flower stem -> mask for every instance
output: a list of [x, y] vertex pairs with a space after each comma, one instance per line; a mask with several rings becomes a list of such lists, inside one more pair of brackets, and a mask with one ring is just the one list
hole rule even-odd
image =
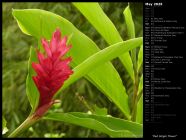
[[19, 135], [28, 128], [32, 125], [37, 121], [38, 121], [38, 118], [37, 118], [32, 115], [33, 116], [30, 116], [18, 127], [8, 136], [8, 138], [12, 138], [18, 136]]
[[76, 95], [81, 102], [85, 105], [85, 107], [93, 113], [95, 113], [94, 109], [92, 109], [88, 103], [86, 101], [83, 96], [80, 96], [77, 92]]
[[132, 107], [132, 114], [130, 115], [132, 115], [131, 119], [132, 121], [136, 121], [137, 106], [138, 99], [137, 96], [138, 98], [138, 93], [139, 79], [138, 74], [137, 67], [138, 66], [134, 67], [134, 78], [135, 76], [134, 85], [134, 92], [133, 90], [134, 93], [132, 101], [133, 102]]

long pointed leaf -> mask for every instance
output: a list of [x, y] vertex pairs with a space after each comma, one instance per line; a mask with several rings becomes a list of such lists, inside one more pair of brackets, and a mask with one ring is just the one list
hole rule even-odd
[[[123, 13], [124, 14], [125, 22], [127, 27], [127, 31], [129, 39], [135, 38], [135, 28], [132, 16], [129, 5], [125, 8], [125, 9]], [[136, 67], [136, 49], [132, 49], [134, 50], [131, 50], [131, 55], [133, 63], [133, 67], [135, 71]]]
[[[82, 77], [83, 76], [91, 72], [95, 67], [97, 68], [101, 65], [123, 53], [128, 51], [134, 48], [139, 46], [143, 41], [144, 40], [140, 37], [141, 38], [137, 38], [122, 42], [115, 44], [100, 51], [94, 54], [88, 58], [76, 67], [73, 69], [74, 73], [65, 83], [61, 89], [61, 90], [65, 88], [75, 81]], [[113, 102], [119, 106], [121, 105], [117, 104], [123, 101], [124, 106], [123, 107], [125, 114], [126, 114], [125, 110], [128, 110], [128, 98], [127, 94], [123, 94], [123, 96], [119, 95], [121, 94], [116, 95], [116, 93], [114, 97], [113, 95], [112, 98]], [[105, 93], [107, 97], [109, 97], [111, 98], [109, 94]], [[121, 109], [122, 111], [122, 108]]]
[[[122, 41], [122, 39], [119, 33], [116, 28], [112, 22], [107, 16], [99, 5], [100, 4], [93, 2], [95, 3], [86, 3], [83, 2], [79, 3], [73, 3], [76, 8], [82, 13], [95, 28], [103, 37], [107, 42], [110, 45], [117, 43]], [[127, 71], [133, 80], [134, 80], [133, 67], [133, 65], [129, 54], [128, 52], [123, 54], [119, 57], [121, 61], [125, 67]]]
[[129, 5], [125, 8], [125, 9], [123, 13], [124, 14], [125, 20], [127, 27], [128, 36], [131, 40], [131, 38], [135, 38], [135, 30], [134, 23], [132, 17], [132, 16]]
[[141, 37], [139, 38], [137, 38], [121, 42], [117, 43], [106, 48], [94, 54], [88, 58], [80, 64], [73, 69], [74, 73], [71, 77], [67, 80], [62, 88], [63, 89], [67, 87], [65, 86], [69, 86], [72, 83], [80, 78], [90, 72], [96, 67], [96, 68], [108, 61], [109, 61], [117, 57], [123, 53], [128, 52], [128, 51], [133, 49], [139, 46], [143, 42], [143, 38]]
[[65, 122], [81, 126], [102, 132], [107, 134], [111, 136], [112, 137], [142, 137], [143, 129], [141, 124], [136, 123], [129, 121], [124, 120], [112, 117], [103, 116], [99, 115], [93, 115], [84, 113], [76, 112], [72, 112], [68, 113], [51, 113], [44, 117], [44, 119], [51, 120], [53, 120]]
[[30, 49], [30, 57], [28, 63], [28, 73], [26, 81], [26, 90], [27, 96], [29, 100], [30, 104], [32, 108], [30, 115], [31, 114], [35, 111], [35, 110], [38, 104], [39, 100], [39, 93], [36, 86], [35, 85], [34, 80], [33, 82], [32, 77], [35, 73], [33, 69], [32, 68], [31, 63], [37, 60], [36, 52], [34, 48], [32, 46]]

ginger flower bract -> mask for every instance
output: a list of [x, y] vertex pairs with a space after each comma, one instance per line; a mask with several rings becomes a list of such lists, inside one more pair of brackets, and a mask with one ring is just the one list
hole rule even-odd
[[49, 43], [44, 37], [41, 41], [42, 41], [42, 45], [45, 51], [45, 53], [41, 53], [40, 51], [37, 51], [38, 63], [33, 62], [32, 65], [33, 68], [37, 74], [37, 75], [32, 77], [38, 89], [40, 95], [39, 102], [38, 106], [36, 110], [37, 115], [42, 116], [55, 101], [52, 99], [55, 94], [63, 84], [65, 80], [67, 80], [69, 77], [73, 72], [70, 68], [69, 65], [72, 59], [71, 57], [65, 58], [64, 59], [64, 55], [68, 52], [71, 47], [72, 46], [67, 46], [66, 41], [67, 43], [67, 38], [66, 36], [62, 38], [61, 37], [61, 33], [59, 29], [55, 29], [57, 30], [53, 33], [52, 38]]

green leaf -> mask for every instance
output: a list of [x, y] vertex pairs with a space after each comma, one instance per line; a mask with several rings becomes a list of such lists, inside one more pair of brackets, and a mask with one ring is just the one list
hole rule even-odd
[[88, 73], [89, 73], [95, 69], [93, 68], [97, 68], [108, 61], [109, 61], [115, 58], [121, 54], [125, 52], [127, 52], [132, 49], [139, 46], [139, 45], [143, 43], [143, 38], [141, 37], [139, 38], [137, 38], [121, 42], [117, 43], [106, 48], [94, 54], [81, 63], [73, 69], [74, 73], [71, 77], [67, 80], [62, 88], [63, 89], [65, 88], [83, 76], [84, 76]]
[[[63, 34], [68, 36], [72, 34], [71, 38], [69, 42], [69, 43], [73, 45], [72, 49], [69, 51], [69, 55], [72, 56], [73, 60], [71, 64], [73, 68], [74, 67], [81, 63], [90, 56], [99, 51], [100, 50], [94, 42], [89, 38], [81, 32], [71, 23], [67, 20], [57, 15], [47, 11], [36, 9], [30, 9], [26, 10], [13, 10], [13, 15], [17, 21], [20, 28], [25, 34], [34, 36], [35, 37], [39, 40], [41, 39], [40, 38], [44, 37], [49, 40], [51, 38], [52, 34], [56, 29], [58, 27], [60, 28]], [[121, 79], [119, 75], [113, 66], [110, 62], [108, 62], [98, 67], [100, 68], [94, 68], [94, 71], [91, 72], [87, 75], [85, 77], [100, 90], [106, 95], [108, 95], [113, 102], [118, 106], [128, 119], [130, 115], [128, 105], [124, 100], [126, 95], [124, 86], [123, 85]]]
[[140, 78], [138, 89], [138, 95], [143, 89], [143, 74]]
[[136, 121], [139, 123], [143, 123], [143, 74], [140, 79], [140, 80], [138, 88], [138, 99], [139, 97], [137, 105], [137, 110]]
[[[61, 90], [65, 88], [83, 76], [84, 76], [94, 70], [94, 68], [98, 68], [103, 64], [110, 60], [111, 60], [124, 52], [129, 51], [129, 50], [139, 46], [143, 41], [144, 40], [140, 37], [141, 38], [137, 38], [115, 44], [100, 51], [94, 54], [88, 58], [76, 67], [73, 69], [74, 73], [64, 84]], [[119, 103], [123, 102], [124, 105], [122, 109], [121, 107], [121, 110], [124, 109], [123, 111], [126, 115], [127, 112], [124, 111], [128, 110], [128, 97], [125, 90], [125, 93], [121, 93], [124, 95], [122, 97], [121, 94], [118, 93], [118, 95], [112, 95], [105, 93], [106, 96], [112, 99], [115, 104], [119, 106], [121, 105]]]
[[60, 121], [77, 125], [95, 130], [105, 133], [112, 137], [142, 137], [143, 132], [143, 128], [142, 125], [137, 123], [120, 119], [108, 116], [91, 115], [91, 114], [76, 112], [72, 112], [68, 113], [52, 113], [45, 116], [44, 119], [51, 120]]
[[137, 63], [138, 67], [138, 72], [140, 68], [143, 63], [143, 44], [140, 48], [138, 55], [138, 65]]
[[[135, 28], [132, 16], [130, 9], [130, 8], [129, 4], [125, 9], [123, 13], [124, 15], [125, 20], [127, 28], [127, 31], [129, 39], [135, 38]], [[134, 72], [136, 69], [136, 49], [132, 49], [134, 50], [131, 50], [131, 56], [133, 64]]]
[[128, 36], [130, 39], [135, 38], [135, 30], [134, 23], [132, 17], [132, 16], [129, 5], [125, 8], [125, 9], [123, 13], [124, 15], [127, 28]]
[[141, 95], [140, 100], [139, 100], [137, 105], [137, 109], [136, 122], [141, 123], [142, 125], [143, 121], [143, 95]]
[[106, 116], [107, 114], [107, 109], [105, 108], [100, 108], [95, 104], [93, 107], [94, 111], [94, 114], [98, 115], [102, 115]]
[[35, 111], [35, 110], [38, 104], [39, 100], [39, 93], [37, 87], [36, 87], [34, 82], [32, 78], [32, 76], [36, 75], [36, 73], [35, 73], [33, 68], [32, 67], [32, 62], [37, 62], [37, 58], [36, 51], [34, 47], [31, 47], [30, 50], [30, 57], [28, 61], [28, 73], [26, 81], [26, 90], [27, 96], [29, 100], [30, 104], [32, 108], [30, 115], [31, 114]]
[[[98, 3], [86, 3], [80, 2], [82, 3], [73, 3], [73, 4], [87, 19], [95, 28], [102, 36], [107, 42], [110, 45], [117, 43], [122, 41], [122, 39], [119, 33], [116, 28], [112, 22], [107, 16], [99, 5]], [[126, 52], [119, 57], [121, 61], [125, 67], [127, 71], [133, 80], [134, 80], [133, 67], [132, 62], [130, 56], [128, 52]]]
[[4, 117], [3, 115], [2, 118], [3, 119], [2, 122], [2, 134], [4, 134], [8, 132], [8, 128], [6, 126], [7, 122]]
[[116, 28], [112, 22], [107, 16], [102, 9], [98, 3], [94, 2], [95, 3], [83, 2], [74, 2], [73, 4], [85, 17], [105, 39], [108, 43], [109, 44], [111, 45], [122, 41], [122, 39], [119, 34], [119, 33]]

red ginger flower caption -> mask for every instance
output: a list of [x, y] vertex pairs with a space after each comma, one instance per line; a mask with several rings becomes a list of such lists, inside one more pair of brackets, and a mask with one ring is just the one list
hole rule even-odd
[[37, 74], [37, 75], [32, 77], [38, 89], [40, 95], [39, 102], [36, 112], [37, 115], [42, 116], [50, 107], [53, 103], [56, 103], [52, 99], [55, 94], [63, 84], [65, 80], [67, 80], [69, 77], [73, 72], [70, 68], [68, 64], [70, 63], [72, 59], [71, 57], [65, 58], [64, 57], [64, 56], [69, 50], [72, 46], [67, 46], [66, 41], [67, 43], [67, 38], [66, 36], [62, 38], [61, 37], [61, 33], [59, 29], [56, 29], [56, 30], [53, 34], [52, 38], [49, 43], [46, 39], [42, 39], [42, 45], [44, 49], [46, 54], [44, 54], [39, 51], [37, 51], [37, 55], [38, 57], [39, 63], [32, 62], [32, 66], [33, 68]]

